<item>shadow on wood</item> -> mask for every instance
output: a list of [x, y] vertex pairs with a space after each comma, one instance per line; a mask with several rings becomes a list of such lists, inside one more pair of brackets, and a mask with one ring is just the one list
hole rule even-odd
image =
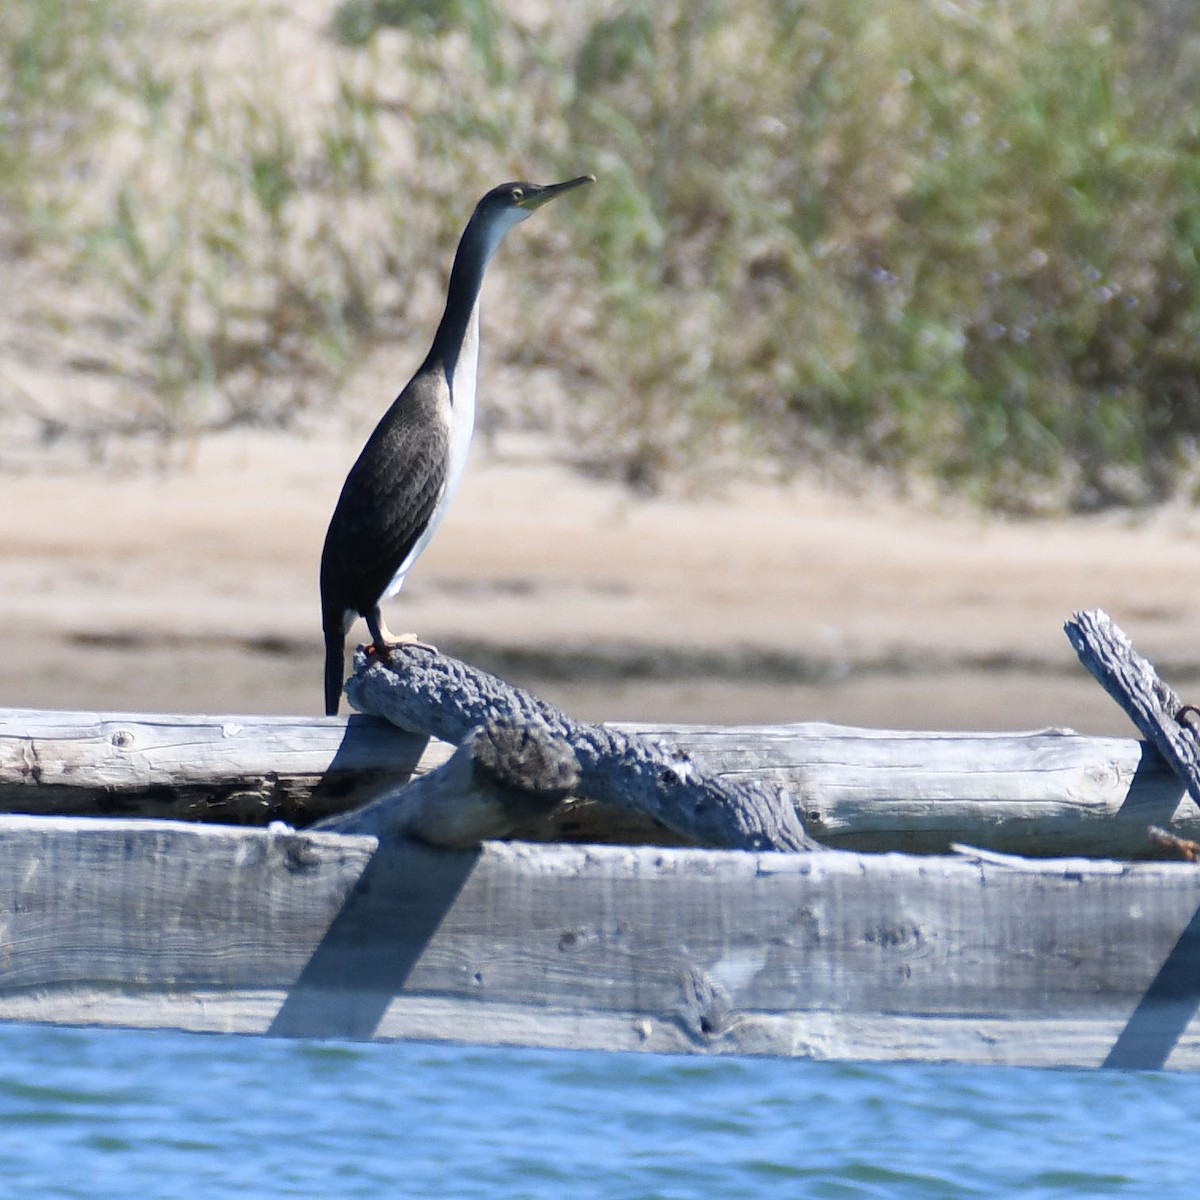
[[450, 759], [438, 768], [354, 811], [323, 820], [310, 828], [316, 831], [372, 835], [384, 839], [408, 836], [445, 849], [470, 849], [485, 839], [512, 835], [520, 826], [553, 810], [579, 783], [578, 765], [569, 745], [540, 724], [519, 724], [500, 717], [471, 732]]
[[449, 748], [438, 746], [427, 736], [399, 731], [389, 723], [364, 714], [351, 714], [346, 720], [343, 734], [333, 755], [305, 803], [306, 820], [288, 822], [302, 827], [315, 820], [365, 805], [381, 794], [437, 768], [449, 755]]
[[1146, 990], [1103, 1064], [1107, 1068], [1158, 1070], [1164, 1067], [1200, 1008], [1200, 908], [1180, 935], [1157, 974]]
[[478, 859], [478, 852], [455, 854], [433, 851], [407, 842], [381, 842], [279, 1009], [267, 1033], [279, 1036], [368, 1040], [373, 1038], [391, 1002], [402, 991], [413, 967], [456, 900]]
[[135, 714], [0, 709], [0, 810], [35, 815], [92, 815], [175, 819], [264, 826], [278, 819], [296, 827], [371, 799], [382, 785], [392, 787], [444, 760], [449, 754], [418, 735], [403, 733], [384, 720], [357, 714], [347, 721], [276, 716]]

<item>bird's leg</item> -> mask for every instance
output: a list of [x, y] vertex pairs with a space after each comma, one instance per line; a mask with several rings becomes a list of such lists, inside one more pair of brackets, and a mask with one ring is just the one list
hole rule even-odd
[[378, 657], [384, 662], [390, 664], [392, 660], [391, 648], [401, 645], [409, 645], [425, 649], [437, 654], [437, 647], [421, 641], [417, 634], [410, 632], [394, 635], [388, 630], [380, 608], [376, 606], [374, 610], [364, 616], [373, 640], [372, 645], [367, 648], [367, 653]]

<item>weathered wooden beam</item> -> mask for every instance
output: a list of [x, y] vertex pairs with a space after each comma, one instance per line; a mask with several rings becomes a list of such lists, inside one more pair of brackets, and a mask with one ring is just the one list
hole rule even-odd
[[358, 709], [387, 719], [401, 728], [457, 744], [475, 727], [499, 715], [519, 725], [536, 725], [570, 746], [578, 765], [580, 795], [620, 809], [631, 809], [656, 820], [694, 844], [737, 849], [810, 850], [817, 844], [807, 836], [787, 788], [753, 777], [724, 779], [701, 770], [678, 746], [604, 726], [584, 724], [537, 697], [476, 668], [420, 645], [402, 644], [390, 649], [387, 661], [359, 650], [355, 658], [355, 673], [345, 688], [348, 698]]
[[[1143, 857], [1163, 853], [1148, 840], [1147, 826], [1158, 825], [1179, 837], [1200, 841], [1200, 808], [1153, 746], [1131, 739], [1091, 737], [1055, 730], [1027, 733], [974, 733], [870, 730], [818, 723], [714, 728], [660, 724], [615, 725], [616, 730], [675, 743], [704, 770], [728, 778], [760, 777], [791, 792], [809, 832], [824, 844], [847, 849], [943, 853], [957, 841], [1009, 853]], [[349, 718], [201, 717], [0, 710], [0, 811], [52, 814], [158, 816], [251, 824], [280, 819], [298, 827], [371, 799], [450, 757], [452, 746], [401, 733], [383, 720], [357, 715]], [[592, 804], [567, 804], [548, 818], [522, 827], [520, 837], [626, 842], [669, 841], [669, 832], [635, 815]]]
[[677, 740], [710, 769], [722, 773], [754, 772], [788, 781], [809, 832], [824, 845], [855, 850], [945, 853], [957, 842], [1011, 854], [1138, 858], [1158, 855], [1146, 832], [1150, 824], [1162, 826], [1179, 836], [1200, 839], [1200, 808], [1152, 746], [1136, 740], [1085, 736], [1061, 729], [1012, 734], [875, 730], [809, 723], [803, 725], [711, 730], [630, 726]]
[[455, 854], [369, 837], [133, 820], [5, 817], [0, 819], [0, 1020], [364, 1039], [414, 1039], [581, 1048], [1062, 1066], [1200, 1069], [1200, 869], [1190, 864], [1015, 860], [993, 855], [930, 857], [815, 853], [802, 855], [652, 848], [544, 846], [489, 842], [476, 852]]
[[508, 836], [530, 820], [549, 813], [578, 786], [578, 764], [567, 742], [552, 737], [544, 727], [496, 719], [470, 732], [453, 756], [442, 766], [360, 808], [325, 819], [310, 827], [314, 831], [372, 835], [382, 838], [411, 837], [437, 847], [455, 850], [472, 849], [485, 839]]
[[264, 825], [275, 819], [297, 826], [368, 801], [380, 792], [445, 762], [452, 750], [425, 737], [400, 732], [388, 722], [360, 715], [345, 719], [313, 719], [267, 716], [202, 716], [95, 713], [0, 709], [0, 810], [51, 815], [135, 815]]
[[1138, 729], [1174, 769], [1195, 801], [1200, 802], [1200, 710], [1185, 704], [1159, 676], [1151, 663], [1135, 651], [1129, 638], [1103, 610], [1077, 611], [1065, 625], [1067, 635], [1084, 665], [1129, 716]]

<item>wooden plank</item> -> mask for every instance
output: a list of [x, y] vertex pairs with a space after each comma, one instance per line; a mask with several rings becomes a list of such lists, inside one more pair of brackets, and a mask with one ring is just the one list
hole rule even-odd
[[365, 1039], [414, 1038], [496, 1044], [1011, 1064], [1200, 1068], [1200, 869], [1189, 864], [1014, 860], [991, 855], [924, 858], [823, 852], [796, 854], [488, 843], [475, 853], [447, 853], [360, 836], [102, 819], [0, 817], [0, 1019]]

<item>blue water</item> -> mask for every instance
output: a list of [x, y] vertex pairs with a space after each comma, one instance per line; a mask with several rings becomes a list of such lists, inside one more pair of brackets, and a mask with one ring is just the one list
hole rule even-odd
[[7, 1026], [0, 1029], [0, 1197], [256, 1198], [261, 1197], [501, 1197], [505, 1200], [682, 1200], [703, 1197], [1065, 1197], [1070, 1196], [1193, 1197], [1200, 1193], [1197, 1152], [1200, 1078], [1171, 1075], [837, 1064], [776, 1060], [721, 1060], [398, 1045], [305, 1044], [261, 1039]]

